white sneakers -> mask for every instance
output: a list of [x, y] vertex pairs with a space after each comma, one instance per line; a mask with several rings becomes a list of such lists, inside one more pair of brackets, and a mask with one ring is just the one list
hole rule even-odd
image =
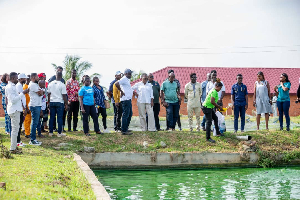
[[109, 133], [111, 132], [106, 129], [104, 129], [103, 133]]
[[36, 140], [31, 140], [29, 143], [29, 145], [34, 145], [39, 146], [43, 143]]
[[67, 135], [63, 133], [60, 134], [57, 134], [57, 137], [65, 137]]
[[[65, 137], [67, 135], [63, 133], [60, 134], [57, 134], [57, 137]], [[55, 135], [53, 133], [49, 133], [48, 136], [51, 137]]]
[[20, 147], [26, 146], [26, 144], [22, 143], [22, 141], [19, 142], [21, 143], [17, 143], [17, 146]]

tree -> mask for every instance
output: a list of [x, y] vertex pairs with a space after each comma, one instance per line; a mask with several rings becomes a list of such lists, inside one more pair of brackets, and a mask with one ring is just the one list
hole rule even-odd
[[[77, 55], [66, 55], [66, 56], [63, 62], [64, 65], [63, 66], [62, 65], [64, 74], [63, 77], [66, 81], [71, 78], [71, 74], [73, 69], [74, 69], [78, 72], [77, 73], [76, 79], [79, 80], [79, 81], [81, 85], [81, 79], [84, 74], [85, 76], [85, 72], [92, 68], [92, 63], [91, 63], [87, 61], [80, 61], [81, 57]], [[99, 79], [101, 75], [99, 73], [95, 73], [91, 75], [88, 75], [92, 78], [98, 75]], [[53, 62], [52, 64], [56, 71], [58, 65], [55, 64]]]
[[137, 80], [141, 78], [141, 75], [144, 73], [141, 69], [137, 74], [134, 70], [132, 73], [131, 82]]

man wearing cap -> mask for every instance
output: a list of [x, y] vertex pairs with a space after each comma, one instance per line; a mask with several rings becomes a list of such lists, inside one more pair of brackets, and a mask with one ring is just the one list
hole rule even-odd
[[131, 119], [132, 115], [132, 103], [133, 89], [131, 88], [130, 81], [132, 73], [133, 72], [129, 69], [126, 69], [124, 73], [124, 75], [120, 80], [115, 83], [116, 87], [120, 90], [121, 94], [121, 98], [122, 110], [122, 134], [125, 135], [130, 135], [132, 134], [128, 129]]
[[[24, 121], [24, 116], [26, 116], [27, 112], [26, 99], [24, 95], [20, 95], [22, 96], [21, 99], [23, 111], [21, 112], [20, 113], [20, 124], [17, 139], [17, 146], [21, 146], [20, 147], [25, 145], [26, 144], [22, 143], [20, 136], [22, 128], [22, 125]], [[18, 75], [18, 79], [19, 81], [16, 85], [16, 89], [19, 94], [23, 93], [23, 86], [26, 82], [27, 76], [23, 73], [22, 73]]]
[[112, 104], [113, 102], [114, 114], [114, 128], [116, 132], [121, 131], [121, 124], [122, 110], [122, 106], [120, 103], [120, 94], [119, 96], [120, 91], [117, 89], [115, 85], [116, 81], [120, 80], [122, 76], [122, 73], [119, 71], [118, 70], [115, 74], [115, 78], [110, 84], [108, 92], [108, 95], [111, 100]]
[[74, 68], [72, 71], [71, 78], [67, 81], [66, 88], [68, 99], [68, 104], [69, 108], [67, 120], [68, 124], [68, 129], [69, 133], [71, 130], [71, 126], [72, 116], [73, 114], [73, 131], [77, 131], [78, 116], [79, 108], [79, 99], [78, 95], [79, 89], [80, 89], [78, 80], [76, 80], [77, 72]]
[[[179, 80], [175, 78], [174, 81], [177, 85], [177, 90], [179, 93], [180, 95], [180, 88], [181, 86]], [[181, 132], [182, 129], [181, 126], [180, 113], [178, 115], [177, 121], [176, 121]], [[168, 69], [168, 78], [164, 81], [168, 81], [169, 79], [169, 74], [172, 73], [175, 75], [174, 70], [170, 69], [169, 71]], [[169, 127], [168, 122], [166, 119], [167, 129], [165, 130], [169, 130]], [[179, 104], [179, 113], [180, 111], [180, 102]]]

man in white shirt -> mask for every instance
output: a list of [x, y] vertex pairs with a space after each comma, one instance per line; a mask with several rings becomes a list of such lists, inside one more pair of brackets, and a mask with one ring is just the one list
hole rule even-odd
[[41, 90], [38, 84], [39, 79], [37, 73], [31, 73], [31, 81], [28, 88], [29, 88], [29, 91], [30, 101], [28, 105], [31, 112], [31, 119], [32, 117], [31, 124], [31, 129], [30, 136], [31, 140], [29, 144], [32, 145], [40, 145], [43, 143], [36, 140], [36, 133], [40, 117], [41, 108], [42, 104], [42, 96], [44, 95], [44, 91]]
[[130, 81], [132, 73], [133, 72], [129, 69], [126, 69], [124, 73], [124, 76], [118, 81], [116, 81], [115, 85], [121, 93], [121, 99], [120, 99], [122, 107], [123, 112], [122, 115], [122, 126], [121, 124], [122, 134], [125, 135], [130, 135], [132, 134], [128, 129], [131, 119], [132, 115], [132, 103], [133, 89], [131, 88]]
[[[210, 90], [214, 88], [216, 83], [217, 75], [217, 74], [216, 70], [212, 70], [211, 73], [211, 81], [208, 82], [206, 86], [206, 94], [208, 94]], [[221, 80], [221, 82], [223, 85], [221, 89], [218, 93], [218, 97], [219, 97], [217, 104], [220, 106], [223, 106], [223, 101], [222, 101], [224, 97], [225, 93], [225, 86], [223, 82]]]
[[7, 85], [5, 89], [5, 92], [7, 100], [7, 112], [9, 115], [11, 119], [11, 124], [12, 128], [11, 133], [11, 145], [10, 149], [11, 153], [21, 153], [17, 148], [17, 140], [20, 121], [20, 113], [23, 111], [22, 104], [21, 100], [24, 95], [24, 94], [28, 93], [28, 90], [25, 90], [21, 93], [20, 94], [17, 92], [16, 85], [18, 82], [18, 77], [17, 73], [13, 72], [11, 73], [10, 74], [10, 80]]
[[50, 108], [49, 132], [49, 137], [53, 136], [53, 129], [54, 119], [57, 112], [58, 133], [57, 136], [58, 137], [66, 136], [67, 135], [62, 133], [63, 123], [63, 114], [64, 110], [67, 110], [68, 103], [67, 102], [67, 95], [66, 86], [65, 84], [61, 82], [62, 78], [62, 72], [57, 70], [56, 75], [56, 80], [52, 81], [48, 86], [48, 100]]
[[148, 115], [148, 131], [156, 131], [155, 123], [154, 119], [153, 106], [154, 104], [153, 99], [154, 99], [153, 94], [152, 84], [148, 83], [148, 76], [145, 72], [141, 75], [142, 81], [135, 84], [132, 88], [137, 93], [136, 96], [138, 97], [137, 102], [138, 107], [139, 115], [142, 131], [147, 131], [146, 112]]
[[[23, 144], [20, 137], [20, 136], [22, 129], [22, 125], [24, 121], [24, 116], [28, 115], [27, 114], [27, 110], [26, 101], [25, 95], [23, 95], [21, 100], [22, 104], [22, 109], [23, 107], [24, 113], [23, 110], [20, 114], [20, 125], [18, 133], [17, 142], [17, 146], [25, 146], [24, 142]], [[26, 83], [27, 77], [24, 73], [22, 73], [18, 75], [18, 80], [19, 80], [17, 84], [16, 85], [17, 92], [20, 94], [23, 93], [23, 85]]]

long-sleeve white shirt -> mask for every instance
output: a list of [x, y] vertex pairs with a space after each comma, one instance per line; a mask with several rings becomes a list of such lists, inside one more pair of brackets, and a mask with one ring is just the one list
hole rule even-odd
[[21, 112], [23, 111], [22, 104], [21, 100], [24, 96], [23, 92], [19, 94], [18, 92], [15, 84], [9, 81], [5, 89], [5, 93], [7, 100], [8, 104], [7, 105], [7, 112], [8, 114], [12, 114], [16, 112], [17, 111]]
[[132, 85], [132, 89], [137, 92], [138, 96], [137, 102], [138, 101], [140, 103], [151, 103], [151, 99], [153, 99], [153, 93], [152, 84], [148, 83], [148, 81], [145, 85], [142, 81], [137, 83], [133, 86]]
[[[19, 94], [23, 92], [23, 86], [19, 81], [16, 85], [17, 92], [19, 93]], [[25, 95], [23, 95], [22, 99], [21, 99], [23, 107], [26, 108], [26, 100]]]

